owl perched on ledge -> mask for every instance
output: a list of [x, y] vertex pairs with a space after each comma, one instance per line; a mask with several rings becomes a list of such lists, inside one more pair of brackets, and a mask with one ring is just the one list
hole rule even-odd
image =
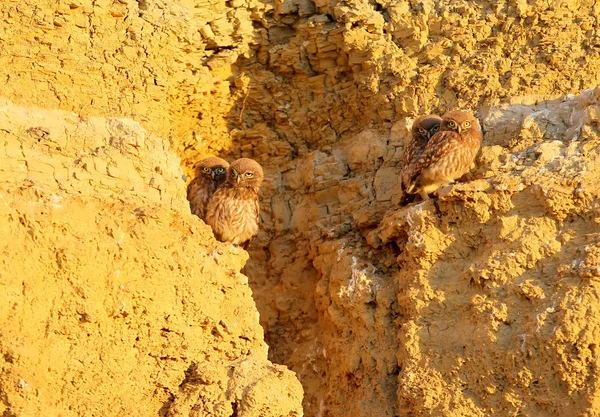
[[211, 226], [215, 236], [219, 241], [240, 244], [245, 250], [258, 232], [260, 211], [258, 193], [264, 177], [262, 168], [256, 161], [246, 158], [242, 158], [232, 162], [228, 169], [226, 182], [221, 185], [214, 194], [208, 205], [206, 217], [207, 224]]
[[201, 219], [205, 221], [206, 209], [211, 198], [219, 185], [225, 182], [227, 170], [229, 166], [229, 162], [217, 157], [208, 157], [196, 163], [195, 167], [196, 176], [189, 184], [187, 190], [187, 198], [190, 203], [190, 207], [192, 214], [196, 215]]
[[443, 118], [436, 115], [425, 115], [417, 118], [413, 122], [411, 131], [412, 135], [409, 143], [405, 146], [403, 155], [402, 176], [402, 189], [405, 190], [409, 187], [411, 178], [413, 177], [414, 171], [421, 155], [430, 139], [439, 129]]
[[406, 187], [407, 192], [413, 194], [419, 193], [424, 200], [429, 199], [428, 194], [432, 193], [444, 185], [450, 184], [463, 175], [468, 171], [481, 145], [482, 133], [478, 120], [469, 113], [458, 110], [452, 110], [443, 115], [440, 130], [431, 137], [417, 162]]

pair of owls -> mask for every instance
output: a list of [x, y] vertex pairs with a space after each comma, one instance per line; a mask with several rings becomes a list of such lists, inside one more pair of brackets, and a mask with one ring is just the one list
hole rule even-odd
[[260, 211], [259, 206], [258, 192], [264, 177], [263, 169], [256, 161], [246, 158], [238, 159], [230, 164], [226, 161], [217, 157], [210, 157], [202, 160], [195, 165], [196, 175], [187, 187], [187, 198], [190, 203], [191, 211], [211, 227], [215, 236], [219, 241], [233, 243], [247, 249], [251, 241], [258, 233]]
[[411, 139], [405, 148], [403, 156], [402, 179], [403, 190], [409, 194], [420, 194], [423, 200], [427, 200], [430, 194], [434, 192], [444, 185], [450, 184], [469, 171], [471, 165], [481, 145], [482, 137], [482, 131], [478, 120], [472, 115], [466, 112], [458, 110], [452, 110], [440, 117], [436, 115], [427, 115], [419, 117], [413, 122]]

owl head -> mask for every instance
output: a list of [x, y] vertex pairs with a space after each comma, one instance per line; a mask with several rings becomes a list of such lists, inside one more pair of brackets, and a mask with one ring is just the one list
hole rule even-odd
[[458, 133], [464, 133], [467, 131], [474, 130], [481, 131], [481, 129], [478, 120], [471, 114], [467, 112], [459, 110], [453, 110], [445, 113], [442, 118], [441, 130], [450, 131], [454, 131]]
[[247, 158], [242, 158], [233, 162], [230, 166], [228, 172], [227, 181], [237, 187], [243, 187], [258, 190], [263, 180], [264, 176], [262, 167], [254, 160]]
[[428, 140], [432, 135], [438, 131], [442, 122], [442, 118], [436, 115], [424, 115], [415, 119], [412, 126], [412, 136], [416, 138], [420, 138]]
[[198, 162], [195, 166], [196, 174], [199, 178], [201, 176], [207, 178], [220, 184], [225, 181], [228, 167], [229, 169], [229, 163], [221, 158], [215, 157], [208, 157]]

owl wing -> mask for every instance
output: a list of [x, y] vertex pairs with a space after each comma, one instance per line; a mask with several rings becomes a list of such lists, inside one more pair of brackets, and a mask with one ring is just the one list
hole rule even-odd
[[190, 204], [190, 209], [193, 214], [204, 220], [207, 206], [209, 200], [212, 195], [212, 191], [210, 188], [210, 184], [208, 184], [200, 178], [196, 177], [189, 183], [187, 190], [187, 198]]
[[192, 214], [198, 215], [198, 205], [202, 203], [198, 201], [198, 196], [201, 186], [200, 181], [199, 183], [198, 178], [194, 178], [189, 184], [187, 188], [187, 200], [189, 201]]
[[403, 155], [402, 176], [402, 180], [401, 184], [404, 191], [409, 185], [416, 165], [428, 142], [427, 138], [416, 137], [413, 135], [406, 146]]
[[[253, 213], [252, 214], [256, 220], [256, 224], [259, 225], [260, 223], [260, 208], [258, 196], [255, 196], [255, 197], [252, 202], [252, 209]], [[257, 235], [255, 234], [247, 240], [241, 244], [242, 248], [246, 251], [250, 245]]]
[[231, 190], [227, 183], [225, 183], [217, 189], [207, 204], [205, 222], [210, 226], [213, 231], [214, 235], [219, 241], [223, 240], [222, 236], [227, 230], [227, 225], [229, 221], [230, 215], [227, 205], [230, 200], [229, 194]]
[[420, 175], [424, 169], [430, 168], [433, 166], [446, 155], [452, 152], [456, 149], [460, 148], [461, 144], [461, 135], [454, 131], [439, 131], [431, 137], [416, 164], [414, 171], [413, 171], [407, 188], [409, 192], [413, 192], [416, 187]]
[[198, 190], [199, 184], [198, 178], [195, 178], [188, 184], [187, 189], [187, 200], [191, 202], [192, 197], [196, 194]]
[[260, 224], [260, 210], [259, 199], [257, 195], [254, 201], [254, 209], [256, 221], [257, 224]]

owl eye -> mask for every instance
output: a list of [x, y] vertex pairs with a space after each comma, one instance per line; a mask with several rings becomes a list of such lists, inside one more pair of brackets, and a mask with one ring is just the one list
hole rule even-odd
[[448, 121], [448, 123], [447, 123], [449, 128], [453, 129], [456, 128], [456, 123], [453, 121]]
[[203, 172], [208, 173], [212, 170], [209, 169], [211, 168], [205, 167], [203, 168]]
[[424, 128], [420, 127], [418, 130], [419, 133], [424, 134], [426, 133], [426, 130]]
[[471, 126], [471, 122], [467, 121], [465, 122], [464, 122], [462, 126], [464, 127], [462, 128], [469, 128]]
[[244, 175], [248, 178], [252, 178], [254, 175], [254, 173], [250, 172], [246, 172]]
[[433, 126], [430, 130], [430, 132], [435, 132], [439, 130], [439, 126]]
[[218, 167], [216, 170], [216, 172], [220, 174], [225, 172], [225, 169], [222, 167]]

